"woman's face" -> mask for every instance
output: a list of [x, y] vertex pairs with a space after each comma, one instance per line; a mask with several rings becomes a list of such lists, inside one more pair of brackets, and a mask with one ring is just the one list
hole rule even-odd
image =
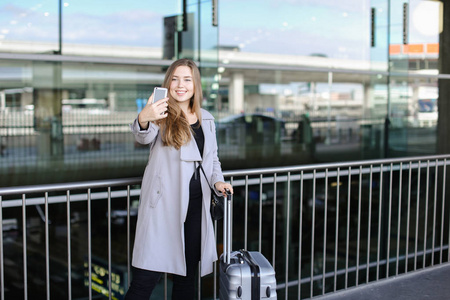
[[169, 91], [170, 94], [179, 104], [185, 102], [189, 103], [190, 99], [194, 96], [194, 85], [192, 73], [191, 69], [187, 66], [178, 66], [175, 70], [170, 86]]

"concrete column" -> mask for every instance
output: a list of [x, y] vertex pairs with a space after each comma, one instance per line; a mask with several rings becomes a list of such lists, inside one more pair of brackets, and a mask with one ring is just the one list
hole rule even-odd
[[91, 99], [96, 98], [95, 96], [95, 92], [93, 88], [93, 84], [92, 82], [88, 82], [87, 84], [88, 86], [87, 90], [85, 92], [85, 98]]
[[[438, 102], [438, 106], [437, 145], [437, 153], [444, 154], [450, 153], [450, 141], [449, 137], [450, 123], [450, 80], [446, 79], [439, 79], [438, 84], [439, 91]], [[442, 1], [442, 6], [443, 10], [440, 15], [443, 20], [441, 20], [442, 28], [439, 38], [439, 74], [450, 74], [450, 3], [447, 1]]]
[[412, 114], [416, 113], [418, 111], [418, 107], [419, 93], [420, 84], [419, 80], [414, 80], [416, 81], [412, 84], [410, 84], [410, 85], [412, 89], [412, 96], [409, 98], [407, 107], [408, 119], [410, 119], [411, 115]]
[[116, 111], [116, 103], [117, 93], [115, 92], [109, 92], [108, 94], [108, 98], [109, 110], [112, 112]]
[[363, 117], [365, 118], [369, 118], [372, 116], [373, 102], [374, 104], [373, 98], [374, 100], [374, 91], [373, 86], [370, 82], [368, 83], [364, 83], [363, 87], [364, 89], [363, 109]]
[[21, 94], [20, 100], [21, 102], [21, 108], [25, 108], [28, 105], [32, 105], [33, 103], [33, 97], [32, 93], [31, 93], [27, 91], [23, 91]]
[[108, 102], [109, 110], [112, 112], [116, 111], [116, 102], [117, 94], [114, 90], [114, 84], [112, 83], [110, 83], [110, 87], [109, 90], [110, 90], [108, 94]]
[[33, 94], [34, 108], [34, 128], [39, 135], [37, 149], [38, 154], [41, 158], [63, 154], [62, 111], [62, 94], [61, 87], [62, 67], [60, 63], [35, 62], [33, 65], [33, 84], [34, 90]]
[[313, 112], [315, 110], [317, 91], [317, 83], [315, 82], [311, 82], [310, 85], [310, 92], [312, 96], [309, 103], [308, 102], [309, 107], [310, 105], [309, 112]]
[[239, 73], [233, 73], [231, 76], [230, 80], [229, 91], [229, 104], [230, 112], [235, 113], [240, 113], [244, 111], [244, 78], [243, 74]]
[[6, 98], [5, 93], [4, 91], [0, 91], [0, 110], [5, 110], [6, 106]]

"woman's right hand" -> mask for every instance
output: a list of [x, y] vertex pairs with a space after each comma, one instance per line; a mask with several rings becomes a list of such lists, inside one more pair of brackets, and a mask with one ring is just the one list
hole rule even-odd
[[167, 113], [168, 103], [166, 102], [170, 99], [168, 97], [164, 98], [153, 103], [153, 99], [154, 95], [152, 94], [148, 99], [147, 103], [138, 116], [138, 120], [141, 128], [148, 128], [148, 123], [161, 119], [166, 118], [168, 114]]

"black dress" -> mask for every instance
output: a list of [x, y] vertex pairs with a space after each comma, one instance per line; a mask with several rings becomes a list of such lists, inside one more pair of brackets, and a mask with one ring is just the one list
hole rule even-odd
[[[201, 230], [202, 208], [202, 193], [200, 179], [200, 171], [197, 169], [191, 178], [189, 192], [189, 202], [187, 215], [184, 224], [185, 248], [185, 253], [187, 272], [187, 276], [186, 277], [174, 275], [174, 283], [177, 283], [173, 287], [173, 299], [192, 299], [195, 291], [195, 275], [201, 256]], [[204, 137], [202, 129], [198, 121], [190, 126], [194, 132], [194, 137], [200, 152], [201, 157], [203, 155], [204, 141]]]

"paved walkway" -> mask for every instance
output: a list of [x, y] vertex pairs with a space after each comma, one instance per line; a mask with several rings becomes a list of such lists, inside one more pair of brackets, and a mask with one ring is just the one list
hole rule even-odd
[[445, 264], [413, 272], [393, 278], [362, 286], [333, 294], [318, 298], [321, 300], [385, 300], [421, 300], [425, 299], [436, 300], [450, 300], [450, 263]]

